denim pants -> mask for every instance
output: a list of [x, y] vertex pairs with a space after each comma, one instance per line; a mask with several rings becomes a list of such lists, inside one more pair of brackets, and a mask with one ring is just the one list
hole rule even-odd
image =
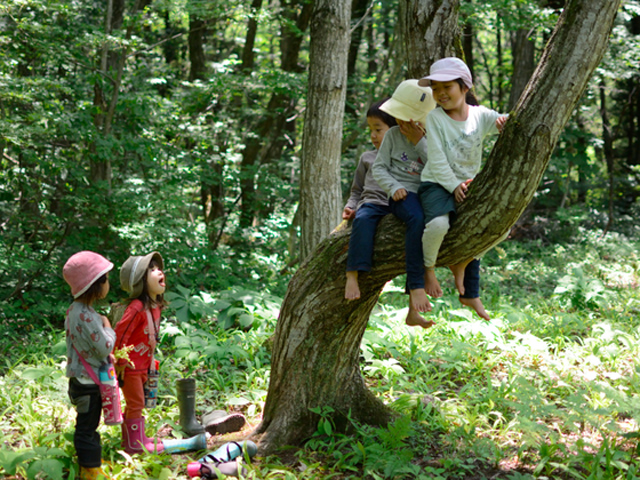
[[389, 205], [392, 213], [398, 218], [405, 223], [406, 228], [405, 239], [405, 249], [407, 282], [407, 286], [409, 290], [424, 288], [424, 275], [425, 271], [423, 261], [422, 240], [422, 236], [424, 228], [424, 216], [421, 204], [417, 193], [412, 192], [408, 192], [407, 197], [403, 200], [397, 202], [390, 198]]
[[480, 259], [473, 259], [467, 266], [465, 269], [464, 284], [465, 292], [462, 296], [461, 294], [460, 297], [470, 299], [479, 297], [480, 283]]
[[385, 216], [391, 213], [391, 207], [369, 203], [363, 203], [357, 210], [352, 226], [349, 244], [347, 263], [347, 271], [360, 271], [369, 272], [372, 268], [372, 261], [374, 246], [374, 239], [377, 227], [381, 219]]
[[102, 399], [98, 385], [92, 384], [82, 384], [73, 377], [69, 379], [69, 389], [68, 391], [71, 402], [75, 407], [77, 412], [76, 428], [74, 435], [74, 445], [78, 458], [78, 462], [81, 467], [90, 468], [100, 467], [102, 462], [101, 441], [100, 435], [97, 431], [100, 421], [102, 413]]
[[424, 226], [422, 209], [417, 193], [409, 192], [406, 199], [398, 202], [391, 199], [388, 207], [365, 203], [358, 208], [352, 227], [349, 246], [347, 264], [347, 271], [370, 271], [372, 267], [373, 245], [377, 226], [382, 217], [391, 213], [404, 222], [406, 227], [405, 240], [405, 246], [407, 285], [410, 290], [424, 287], [424, 268], [422, 254], [422, 233]]

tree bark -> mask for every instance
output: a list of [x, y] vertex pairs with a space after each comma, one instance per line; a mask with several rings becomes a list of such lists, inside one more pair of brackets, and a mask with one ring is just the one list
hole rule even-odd
[[512, 64], [513, 68], [511, 79], [511, 87], [508, 107], [509, 111], [516, 107], [517, 102], [525, 88], [535, 68], [535, 42], [529, 38], [530, 31], [526, 29], [520, 29], [511, 33]]
[[420, 78], [427, 75], [431, 64], [441, 58], [451, 56], [462, 57], [462, 49], [459, 32], [458, 21], [459, 0], [400, 0], [399, 7], [398, 21], [400, 25], [400, 34], [407, 66], [407, 78]]
[[301, 224], [301, 259], [305, 258], [339, 223], [342, 209], [342, 198], [340, 172], [342, 129], [347, 83], [346, 69], [350, 34], [350, 0], [317, 0], [311, 20], [310, 63], [307, 102], [303, 134], [300, 194]]
[[[270, 383], [262, 422], [256, 432], [264, 434], [260, 441], [261, 452], [268, 454], [285, 445], [299, 444], [315, 431], [318, 417], [308, 409], [327, 405], [362, 422], [385, 423], [390, 414], [366, 389], [358, 369], [359, 348], [369, 315], [385, 282], [404, 271], [401, 225], [395, 218], [387, 217], [381, 222], [377, 232], [373, 271], [359, 277], [361, 300], [353, 302], [344, 300], [344, 276], [349, 230], [339, 231], [326, 238], [303, 263], [291, 281], [282, 306], [274, 340]], [[475, 255], [491, 245], [513, 225], [533, 196], [557, 139], [586, 86], [591, 75], [603, 55], [620, 0], [570, 0], [535, 73], [497, 143], [484, 170], [471, 185], [469, 196], [459, 210], [459, 216], [441, 248], [440, 264], [444, 265]], [[327, 137], [326, 132], [317, 129], [320, 140]]]

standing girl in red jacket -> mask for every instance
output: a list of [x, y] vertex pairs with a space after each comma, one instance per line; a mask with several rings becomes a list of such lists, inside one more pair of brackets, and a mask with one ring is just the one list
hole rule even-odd
[[158, 441], [145, 437], [145, 419], [142, 414], [145, 403], [144, 385], [148, 378], [149, 369], [155, 369], [154, 353], [159, 337], [161, 311], [165, 306], [164, 294], [166, 289], [163, 260], [159, 252], [153, 252], [145, 256], [131, 256], [122, 265], [120, 273], [121, 288], [129, 293], [131, 300], [122, 317], [115, 327], [116, 337], [116, 348], [132, 347], [128, 353], [129, 361], [119, 359], [117, 368], [120, 373], [121, 387], [126, 403], [122, 428], [123, 447], [127, 453], [139, 453], [144, 451], [174, 453], [187, 450], [206, 449], [206, 437], [204, 433], [200, 433], [192, 438], [183, 440], [179, 439]]

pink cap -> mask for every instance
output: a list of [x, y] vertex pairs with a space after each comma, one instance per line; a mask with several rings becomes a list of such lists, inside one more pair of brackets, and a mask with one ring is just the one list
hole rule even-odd
[[191, 477], [195, 477], [200, 476], [202, 464], [199, 462], [193, 462], [188, 464], [187, 469], [187, 474]]
[[87, 291], [88, 288], [97, 280], [112, 269], [114, 265], [101, 255], [90, 251], [82, 251], [73, 255], [68, 259], [63, 268], [63, 276], [65, 280], [71, 288], [71, 292], [74, 298], [77, 298]]
[[431, 81], [435, 81], [446, 82], [455, 80], [460, 78], [470, 90], [473, 86], [471, 73], [467, 65], [461, 59], [454, 57], [447, 57], [434, 62], [431, 66], [429, 75], [419, 80], [418, 84], [421, 86], [431, 86]]

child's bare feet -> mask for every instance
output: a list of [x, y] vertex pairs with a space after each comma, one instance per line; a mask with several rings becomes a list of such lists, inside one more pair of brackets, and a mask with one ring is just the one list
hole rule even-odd
[[482, 302], [479, 297], [473, 298], [469, 298], [459, 297], [460, 302], [464, 305], [471, 308], [482, 318], [488, 321], [490, 320], [490, 316], [485, 309]]
[[410, 305], [418, 312], [426, 312], [431, 311], [431, 305], [428, 299], [424, 288], [410, 290]]
[[425, 283], [425, 290], [427, 294], [433, 298], [440, 298], [443, 294], [442, 290], [435, 274], [434, 268], [429, 268], [427, 267], [425, 271], [425, 277], [424, 275]]
[[425, 319], [426, 318], [422, 317], [418, 311], [414, 309], [410, 302], [409, 306], [409, 310], [407, 316], [405, 320], [406, 325], [411, 326], [419, 326], [426, 329], [432, 327], [435, 323], [434, 321]]
[[461, 296], [465, 293], [464, 282], [464, 274], [466, 266], [470, 263], [472, 259], [469, 259], [465, 261], [457, 264], [451, 265], [449, 267], [453, 274], [454, 278], [455, 285]]
[[355, 300], [360, 298], [360, 293], [358, 281], [358, 271], [346, 271], [345, 299], [350, 300]]

